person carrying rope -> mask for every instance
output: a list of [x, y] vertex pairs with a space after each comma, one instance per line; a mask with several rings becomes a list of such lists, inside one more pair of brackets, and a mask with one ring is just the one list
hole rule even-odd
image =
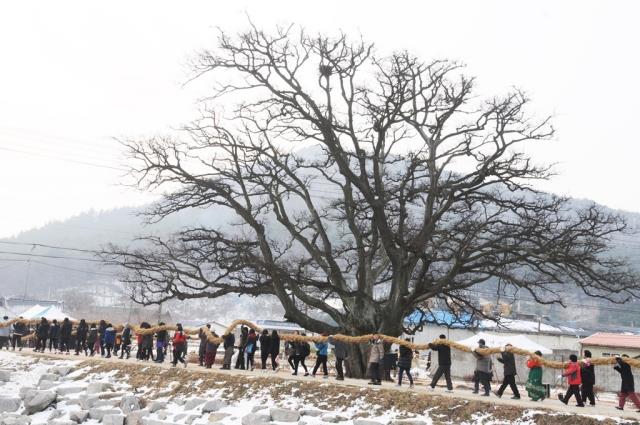
[[511, 388], [513, 395], [512, 399], [516, 400], [520, 399], [520, 395], [515, 379], [517, 372], [515, 360], [513, 353], [506, 351], [507, 348], [511, 348], [512, 344], [506, 344], [501, 353], [501, 357], [496, 360], [503, 364], [503, 381], [499, 389], [494, 393], [497, 397], [501, 398], [507, 386]]
[[542, 383], [543, 370], [541, 366], [540, 358], [542, 354], [539, 350], [534, 353], [538, 357], [530, 356], [527, 361], [527, 366], [529, 369], [528, 379], [525, 387], [529, 396], [532, 401], [541, 401], [545, 399], [546, 395], [546, 390]]
[[[438, 367], [432, 379], [430, 386], [432, 391], [434, 390], [440, 378], [444, 375], [445, 377], [447, 388], [447, 392], [452, 392], [453, 390], [451, 375], [451, 349], [448, 345], [442, 344], [437, 344], [429, 343], [428, 346], [431, 350], [438, 352]], [[439, 337], [440, 340], [446, 340], [446, 336], [442, 333]]]
[[478, 349], [482, 349], [486, 349], [485, 340], [481, 338], [478, 342], [479, 348], [471, 352], [476, 359], [476, 368], [474, 374], [474, 388], [473, 393], [478, 395], [480, 383], [482, 384], [484, 391], [483, 396], [490, 396], [491, 384], [490, 384], [493, 374], [493, 363], [490, 355], [479, 354]]
[[186, 336], [183, 330], [182, 325], [178, 323], [176, 326], [177, 329], [174, 334], [172, 342], [173, 344], [173, 359], [172, 366], [176, 367], [178, 362], [183, 363], [185, 368], [187, 367], [187, 363], [183, 357], [184, 353], [184, 346], [186, 343]]

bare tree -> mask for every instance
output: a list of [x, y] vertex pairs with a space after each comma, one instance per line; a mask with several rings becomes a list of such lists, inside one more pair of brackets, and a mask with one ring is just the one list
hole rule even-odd
[[[537, 191], [531, 184], [551, 177], [551, 167], [534, 164], [521, 148], [525, 144], [548, 140], [554, 132], [547, 119], [536, 120], [527, 113], [528, 99], [520, 91], [482, 101], [473, 93], [474, 81], [463, 74], [459, 64], [444, 60], [424, 62], [404, 51], [378, 58], [370, 44], [310, 35], [290, 27], [269, 35], [254, 27], [234, 38], [222, 32], [217, 50], [202, 52], [195, 60], [196, 79], [214, 75], [214, 90], [201, 117], [178, 136], [124, 141], [135, 163], [132, 170], [143, 190], [170, 189], [146, 214], [152, 222], [188, 208], [215, 208], [222, 216], [231, 214], [234, 222], [187, 228], [167, 240], [156, 237], [145, 238], [146, 246], [134, 249], [112, 247], [108, 259], [125, 267], [123, 279], [131, 284], [133, 299], [146, 305], [173, 299], [219, 297], [228, 294], [273, 295], [282, 303], [286, 318], [310, 330], [359, 334], [377, 332], [399, 336], [403, 331], [403, 319], [419, 305], [482, 314], [473, 294], [473, 286], [491, 281], [501, 290], [524, 291], [541, 303], [563, 303], [562, 288], [581, 290], [592, 296], [623, 302], [637, 292], [634, 273], [623, 260], [607, 256], [611, 235], [626, 229], [623, 219], [593, 206], [577, 211], [568, 200]], [[208, 106], [226, 99], [240, 102], [229, 114], [215, 114]], [[352, 362], [353, 373], [362, 375], [367, 364], [359, 349]]]

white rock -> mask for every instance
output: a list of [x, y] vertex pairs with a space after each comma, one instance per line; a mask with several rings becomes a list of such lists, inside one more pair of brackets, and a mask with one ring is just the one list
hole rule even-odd
[[69, 420], [59, 419], [55, 419], [47, 422], [48, 425], [76, 425], [76, 422]]
[[169, 415], [169, 412], [165, 410], [161, 410], [156, 412], [156, 415], [158, 419], [163, 420], [167, 419]]
[[12, 374], [10, 370], [0, 370], [0, 382], [9, 382], [11, 379], [11, 374]]
[[3, 414], [0, 414], [0, 424], [5, 425], [29, 425], [31, 422], [31, 417], [12, 413], [7, 413]]
[[19, 390], [19, 397], [22, 399], [24, 399], [27, 392], [37, 389], [35, 387], [31, 386], [27, 386], [25, 387], [21, 387]]
[[219, 399], [215, 399], [207, 402], [203, 405], [202, 409], [203, 413], [208, 413], [220, 410], [228, 406], [228, 403], [224, 400]]
[[57, 384], [56, 382], [47, 380], [42, 380], [44, 381], [40, 381], [38, 385], [38, 389], [43, 390], [48, 390], [56, 386]]
[[113, 386], [111, 383], [107, 382], [91, 382], [87, 387], [87, 391], [86, 389], [87, 394], [95, 394], [113, 390]]
[[119, 401], [115, 400], [100, 400], [100, 399], [96, 401], [95, 402], [92, 407], [98, 408], [107, 407], [116, 407]]
[[39, 384], [43, 381], [56, 381], [59, 379], [59, 375], [56, 374], [46, 373], [42, 375], [41, 375], [39, 379], [38, 384]]
[[185, 404], [184, 405], [184, 410], [190, 410], [194, 409], [200, 405], [205, 403], [206, 401], [205, 399], [199, 398], [194, 398], [187, 400]]
[[58, 395], [61, 396], [72, 394], [75, 394], [83, 392], [86, 388], [87, 387], [75, 385], [64, 385], [62, 386], [58, 386], [55, 390]]
[[2, 397], [0, 400], [0, 413], [9, 412], [14, 412], [18, 410], [21, 404], [22, 400], [17, 397]]
[[51, 369], [51, 372], [60, 375], [58, 376], [64, 377], [70, 373], [72, 371], [72, 367], [68, 366], [59, 366]]
[[127, 413], [125, 420], [125, 424], [128, 425], [142, 425], [142, 421], [149, 413], [149, 411], [145, 409], [141, 409], [143, 410], [137, 410]]
[[353, 425], [382, 425], [382, 423], [376, 421], [361, 419], [354, 419], [353, 421]]
[[[298, 411], [294, 411], [285, 409], [277, 408], [271, 408], [270, 411], [271, 420], [279, 422], [297, 422], [300, 418], [300, 414]], [[359, 424], [362, 425], [366, 425], [368, 424]], [[370, 425], [374, 424], [369, 424]]]
[[25, 395], [24, 403], [27, 414], [31, 414], [39, 412], [43, 410], [56, 401], [57, 395], [52, 391], [48, 391], [30, 390]]
[[230, 415], [228, 413], [218, 412], [213, 412], [215, 413], [211, 413], [208, 417], [208, 422], [218, 422]]
[[403, 420], [397, 420], [391, 421], [390, 425], [427, 425], [427, 422], [419, 420], [411, 419], [407, 419]]
[[121, 414], [105, 414], [102, 419], [102, 423], [105, 425], [124, 425], [125, 416]]
[[316, 409], [303, 409], [302, 411], [302, 415], [306, 416], [317, 417], [322, 416], [322, 415], [327, 413], [327, 412], [322, 410]]
[[172, 422], [165, 421], [154, 419], [147, 418], [143, 418], [142, 423], [142, 425], [179, 425], [179, 424]]
[[331, 423], [335, 423], [347, 421], [349, 419], [342, 416], [333, 414], [322, 415], [321, 420], [324, 422]]
[[89, 410], [89, 417], [92, 419], [102, 420], [102, 418], [106, 415], [112, 414], [116, 414], [120, 413], [120, 411], [116, 409], [108, 409], [92, 408], [90, 409]]
[[91, 408], [94, 407], [95, 403], [99, 401], [98, 397], [96, 396], [88, 396], [85, 394], [81, 394], [79, 397], [81, 407], [86, 410]]
[[158, 401], [156, 400], [151, 403], [149, 407], [149, 411], [152, 413], [154, 413], [158, 411], [166, 408], [167, 404], [167, 402], [163, 401]]
[[268, 408], [268, 406], [261, 405], [257, 405], [252, 408], [251, 413], [255, 413], [259, 411], [264, 410]]
[[270, 415], [254, 413], [250, 413], [242, 417], [241, 421], [242, 425], [262, 425], [269, 424], [271, 419]]
[[70, 421], [71, 420], [77, 423], [81, 423], [86, 421], [87, 420], [89, 415], [89, 411], [87, 410], [74, 410], [69, 412]]
[[136, 396], [131, 395], [127, 395], [122, 397], [120, 404], [120, 409], [126, 414], [140, 409], [141, 408], [139, 400]]

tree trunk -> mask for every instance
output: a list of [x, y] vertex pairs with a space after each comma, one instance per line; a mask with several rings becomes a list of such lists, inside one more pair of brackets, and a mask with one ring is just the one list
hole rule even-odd
[[368, 376], [368, 363], [369, 351], [368, 344], [353, 344], [349, 346], [349, 356], [346, 362], [347, 364], [346, 376], [350, 378], [356, 378], [363, 379]]

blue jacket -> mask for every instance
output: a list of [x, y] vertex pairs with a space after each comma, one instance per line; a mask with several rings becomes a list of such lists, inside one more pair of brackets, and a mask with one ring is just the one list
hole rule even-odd
[[104, 340], [105, 344], [114, 344], [115, 342], [116, 333], [114, 329], [110, 327], [105, 330], [104, 336]]
[[328, 343], [324, 342], [326, 343], [315, 343], [315, 346], [317, 350], [317, 354], [320, 355], [324, 355], [324, 356], [328, 355]]

